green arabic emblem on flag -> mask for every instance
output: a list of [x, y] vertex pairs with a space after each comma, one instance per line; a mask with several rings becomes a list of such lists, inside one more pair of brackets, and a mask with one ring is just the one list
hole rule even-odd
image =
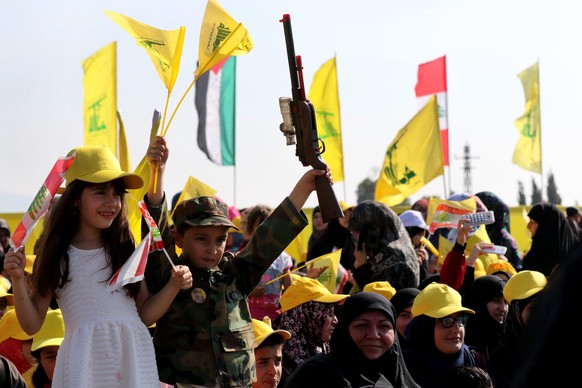
[[[386, 151], [386, 156], [389, 160], [388, 166], [384, 168], [383, 174], [391, 181], [392, 186], [403, 185], [409, 184], [412, 178], [416, 177], [416, 173], [412, 170], [405, 164], [401, 169], [398, 163], [393, 161], [403, 160], [401, 158], [396, 156], [396, 151], [398, 151], [398, 140]], [[404, 152], [399, 153], [404, 155]]]

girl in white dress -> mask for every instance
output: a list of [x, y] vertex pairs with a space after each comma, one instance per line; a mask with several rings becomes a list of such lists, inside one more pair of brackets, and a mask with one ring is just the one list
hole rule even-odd
[[54, 204], [44, 230], [30, 281], [24, 275], [25, 256], [23, 248], [15, 252], [11, 249], [6, 256], [4, 267], [11, 277], [17, 317], [24, 331], [31, 335], [40, 329], [52, 299], [56, 298], [65, 322], [65, 337], [58, 354], [53, 380], [54, 387], [160, 387], [151, 335], [147, 328], [163, 314], [179, 291], [192, 287], [192, 278], [188, 267], [178, 265], [169, 283], [158, 294], [150, 295], [143, 281], [133, 283], [113, 292], [107, 290], [108, 280], [122, 266], [135, 250], [135, 242], [130, 232], [124, 197], [125, 190], [143, 187], [143, 180], [137, 175], [122, 171], [117, 160], [109, 148], [102, 146], [81, 146], [72, 150], [68, 156], [76, 152], [74, 161], [66, 173], [66, 188], [60, 199]]

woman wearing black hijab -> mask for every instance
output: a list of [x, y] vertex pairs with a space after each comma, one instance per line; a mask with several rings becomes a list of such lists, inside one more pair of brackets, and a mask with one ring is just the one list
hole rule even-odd
[[497, 276], [493, 275], [487, 275], [475, 279], [471, 285], [466, 295], [463, 296], [463, 305], [468, 308], [474, 310], [475, 314], [468, 316], [468, 321], [466, 326], [465, 343], [480, 353], [488, 360], [493, 351], [501, 339], [509, 309], [509, 305], [505, 300], [503, 293], [505, 282]]
[[545, 276], [549, 276], [557, 264], [571, 251], [577, 240], [575, 235], [568, 223], [565, 215], [554, 205], [550, 203], [542, 202], [533, 206], [528, 214], [529, 220], [527, 227], [532, 236], [532, 243], [530, 249], [523, 258], [522, 269], [542, 272]]
[[407, 370], [400, 348], [395, 327], [395, 310], [391, 303], [382, 295], [372, 292], [358, 292], [347, 299], [342, 308], [341, 318], [333, 332], [330, 343], [331, 353], [317, 355], [303, 362], [293, 373], [286, 382], [285, 387], [298, 387], [302, 388], [315, 387], [331, 387], [335, 388], [350, 387], [418, 387]]

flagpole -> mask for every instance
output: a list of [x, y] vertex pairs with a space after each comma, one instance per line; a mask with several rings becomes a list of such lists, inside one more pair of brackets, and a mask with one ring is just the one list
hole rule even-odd
[[537, 62], [538, 94], [537, 96], [538, 100], [539, 120], [540, 154], [540, 165], [541, 187], [541, 198], [543, 201], [544, 195], [544, 182], [542, 150], [542, 142], [541, 119], [541, 93], [539, 73], [540, 64], [539, 63], [539, 56]]

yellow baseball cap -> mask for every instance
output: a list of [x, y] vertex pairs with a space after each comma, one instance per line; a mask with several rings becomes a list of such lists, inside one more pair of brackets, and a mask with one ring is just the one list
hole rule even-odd
[[60, 308], [55, 310], [48, 310], [43, 324], [38, 332], [34, 334], [31, 349], [32, 352], [42, 348], [52, 346], [60, 346], [63, 341], [65, 333], [65, 329], [63, 317]]
[[7, 310], [0, 320], [0, 344], [7, 339], [12, 338], [23, 341], [31, 339], [32, 337], [25, 333], [21, 327], [17, 319], [16, 312], [13, 308], [9, 310]]
[[372, 282], [365, 285], [363, 291], [368, 292], [374, 292], [384, 296], [389, 300], [396, 294], [396, 289], [387, 281], [375, 281], [377, 282]]
[[13, 306], [14, 304], [13, 294], [7, 292], [3, 286], [0, 286], [0, 298], [6, 298], [8, 307], [9, 306]]
[[507, 302], [510, 303], [514, 300], [521, 300], [526, 299], [541, 291], [547, 285], [547, 279], [543, 273], [537, 271], [523, 270], [512, 276], [507, 282], [503, 290], [503, 294]]
[[144, 183], [142, 178], [139, 175], [123, 171], [121, 168], [118, 160], [113, 153], [107, 146], [99, 145], [85, 145], [74, 148], [66, 156], [71, 156], [75, 154], [74, 160], [65, 174], [66, 184], [66, 188], [72, 182], [78, 179], [90, 183], [103, 183], [122, 178], [127, 189], [137, 189], [142, 187]]
[[493, 273], [501, 271], [506, 273], [511, 276], [510, 277], [516, 274], [517, 274], [517, 272], [513, 266], [507, 261], [498, 259], [495, 261], [491, 262], [488, 266], [486, 270], [486, 274], [489, 275], [493, 274]]
[[305, 276], [294, 280], [287, 290], [282, 296], [280, 300], [281, 309], [282, 313], [309, 301], [314, 301], [324, 303], [335, 303], [342, 302], [350, 295], [342, 294], [333, 294], [317, 280]]
[[462, 296], [454, 289], [445, 284], [433, 282], [427, 286], [418, 294], [414, 300], [411, 310], [413, 317], [421, 315], [426, 315], [433, 318], [442, 318], [458, 312], [465, 312], [471, 314], [476, 313], [472, 310], [462, 306]]
[[273, 330], [271, 325], [271, 321], [269, 317], [265, 316], [262, 321], [253, 318], [252, 323], [253, 331], [257, 347], [267, 338], [272, 335], [276, 334], [282, 336], [283, 340], [287, 340], [291, 338], [291, 332], [284, 330]]
[[353, 205], [350, 205], [344, 201], [342, 200], [339, 201], [340, 208], [344, 211], [352, 209], [356, 206]]

